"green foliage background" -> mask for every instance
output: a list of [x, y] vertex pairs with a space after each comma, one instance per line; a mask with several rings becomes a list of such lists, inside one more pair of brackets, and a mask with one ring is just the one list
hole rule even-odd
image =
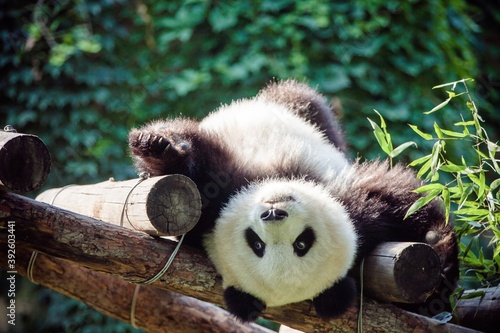
[[[500, 9], [493, 1], [467, 2], [463, 0], [400, 1], [388, 0], [340, 1], [244, 0], [239, 2], [190, 0], [184, 1], [65, 0], [32, 2], [0, 0], [1, 39], [0, 72], [0, 124], [12, 124], [18, 131], [39, 135], [49, 148], [53, 159], [52, 172], [44, 187], [58, 187], [72, 183], [92, 183], [112, 177], [119, 179], [135, 177], [126, 146], [127, 131], [155, 118], [180, 115], [202, 117], [217, 107], [234, 99], [251, 96], [272, 79], [295, 78], [309, 82], [327, 96], [340, 98], [343, 106], [343, 121], [353, 157], [374, 158], [382, 154], [372, 135], [367, 117], [374, 117], [373, 109], [380, 110], [389, 124], [395, 145], [414, 139], [414, 133], [406, 124], [411, 123], [430, 133], [435, 121], [449, 126], [447, 112], [424, 118], [421, 114], [441, 102], [443, 96], [431, 90], [432, 86], [466, 77], [477, 78], [472, 89], [493, 141], [498, 141], [500, 68], [498, 36]], [[72, 302], [62, 302], [46, 291], [37, 302], [45, 305], [45, 318], [57, 316], [61, 321], [35, 319], [38, 331], [68, 331], [68, 322], [79, 322]], [[423, 141], [405, 157], [409, 160], [421, 157], [424, 150], [429, 151], [433, 144]], [[116, 322], [101, 322], [104, 329], [128, 332], [128, 328], [113, 328]], [[462, 151], [450, 145], [448, 153], [459, 159]], [[86, 331], [84, 321], [81, 326], [70, 327], [72, 332]], [[62, 304], [66, 312], [54, 309]]]

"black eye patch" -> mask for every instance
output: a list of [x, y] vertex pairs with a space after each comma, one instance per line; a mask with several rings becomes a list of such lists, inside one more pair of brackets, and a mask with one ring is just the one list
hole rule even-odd
[[310, 249], [313, 245], [316, 239], [315, 233], [311, 227], [306, 227], [304, 231], [298, 236], [293, 244], [294, 252], [295, 252], [297, 256], [301, 257], [305, 255]]
[[248, 245], [257, 256], [261, 258], [264, 256], [265, 248], [266, 245], [254, 231], [250, 228], [249, 228], [245, 230], [245, 238]]

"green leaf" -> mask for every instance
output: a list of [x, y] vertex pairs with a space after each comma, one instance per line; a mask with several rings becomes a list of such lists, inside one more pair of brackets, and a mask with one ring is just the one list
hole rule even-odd
[[462, 299], [470, 299], [474, 298], [481, 297], [481, 298], [485, 296], [485, 291], [475, 291], [471, 292], [465, 293], [459, 298]]
[[451, 98], [448, 98], [443, 102], [438, 105], [429, 111], [423, 113], [426, 114], [430, 114], [435, 112], [447, 105], [451, 100]]
[[422, 166], [418, 172], [417, 174], [417, 178], [422, 178], [425, 173], [430, 169], [431, 165], [431, 159], [429, 158]]
[[463, 171], [467, 168], [465, 166], [457, 165], [456, 165], [449, 161], [446, 161], [446, 164], [440, 166], [440, 170], [444, 171], [445, 172], [454, 173], [452, 172], [458, 173]]
[[409, 124], [409, 125], [412, 129], [415, 132], [420, 136], [426, 140], [430, 140], [433, 139], [432, 135], [421, 131], [422, 130], [419, 130], [417, 126]]
[[486, 216], [489, 214], [489, 210], [485, 209], [477, 208], [463, 208], [454, 211], [454, 214], [461, 215], [465, 215], [481, 217]]
[[497, 189], [500, 185], [500, 178], [495, 180], [490, 184], [490, 191], [493, 191]]
[[454, 90], [456, 86], [459, 81], [456, 81], [452, 82], [446, 83], [432, 87], [432, 89], [436, 89], [446, 87], [451, 85], [452, 86], [452, 90]]
[[441, 195], [442, 199], [443, 197], [443, 201], [445, 208], [445, 220], [447, 224], [449, 222], [450, 212], [450, 191], [446, 187], [442, 190]]
[[463, 138], [468, 136], [468, 134], [464, 133], [456, 132], [448, 130], [442, 129], [440, 129], [442, 133], [446, 134], [447, 135], [452, 137]]
[[444, 138], [442, 130], [440, 128], [436, 122], [434, 122], [434, 130], [437, 135], [439, 139], [443, 139]]
[[430, 184], [424, 185], [414, 190], [413, 191], [413, 192], [418, 193], [422, 193], [432, 191], [440, 191], [446, 188], [445, 187], [445, 186], [439, 183], [433, 183], [435, 184]]
[[454, 123], [455, 126], [475, 126], [475, 121], [471, 120], [469, 121], [465, 121]]
[[452, 86], [452, 90], [454, 90], [457, 84], [460, 83], [464, 83], [468, 81], [475, 81], [471, 78], [467, 78], [457, 81], [455, 81], [447, 83], [446, 83], [432, 87], [432, 89], [436, 89], [448, 86]]
[[411, 205], [406, 214], [404, 218], [405, 219], [426, 205], [440, 194], [441, 190], [432, 190], [425, 196], [420, 198]]
[[417, 144], [415, 142], [411, 141], [402, 144], [397, 147], [391, 152], [389, 156], [393, 158], [396, 157], [404, 151], [404, 150], [413, 145], [418, 148]]
[[417, 159], [411, 162], [411, 163], [408, 165], [413, 167], [423, 163], [427, 161], [431, 158], [432, 155], [430, 154], [423, 157]]
[[390, 155], [392, 151], [392, 146], [388, 143], [387, 138], [384, 132], [380, 127], [380, 126], [368, 118], [368, 120], [373, 128], [373, 132], [378, 143], [384, 152], [388, 155]]

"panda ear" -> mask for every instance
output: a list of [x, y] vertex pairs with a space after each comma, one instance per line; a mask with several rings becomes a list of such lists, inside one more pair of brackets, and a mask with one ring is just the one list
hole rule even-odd
[[224, 293], [224, 297], [225, 301], [228, 311], [232, 314], [238, 319], [243, 322], [248, 322], [255, 321], [266, 308], [266, 304], [259, 299], [245, 292], [235, 288], [231, 286], [225, 289]]
[[313, 299], [313, 303], [315, 307], [317, 315], [321, 318], [326, 319], [330, 319], [342, 315], [354, 302], [356, 295], [356, 285], [353, 279], [348, 277], [344, 277], [333, 285], [327, 289], [326, 289]]

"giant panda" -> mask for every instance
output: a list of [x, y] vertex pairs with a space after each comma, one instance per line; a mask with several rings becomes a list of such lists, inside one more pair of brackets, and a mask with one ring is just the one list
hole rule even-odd
[[422, 185], [412, 171], [400, 165], [390, 168], [387, 163], [351, 161], [346, 154], [347, 147], [339, 122], [323, 96], [307, 85], [293, 80], [270, 83], [253, 98], [239, 100], [223, 105], [200, 121], [184, 118], [177, 118], [155, 121], [129, 132], [129, 146], [137, 170], [154, 176], [177, 173], [190, 177], [196, 184], [203, 198], [202, 215], [196, 227], [186, 235], [185, 242], [205, 249], [223, 279], [224, 297], [227, 309], [241, 321], [253, 321], [269, 306], [279, 306], [304, 300], [312, 300], [318, 317], [331, 318], [344, 313], [352, 304], [357, 292], [355, 283], [349, 275], [350, 270], [379, 243], [389, 241], [410, 241], [427, 242], [436, 249], [442, 261], [443, 283], [435, 295], [449, 294], [458, 277], [457, 242], [452, 227], [445, 222], [443, 209], [438, 201], [432, 202], [405, 220], [406, 211], [421, 195], [411, 191]]

